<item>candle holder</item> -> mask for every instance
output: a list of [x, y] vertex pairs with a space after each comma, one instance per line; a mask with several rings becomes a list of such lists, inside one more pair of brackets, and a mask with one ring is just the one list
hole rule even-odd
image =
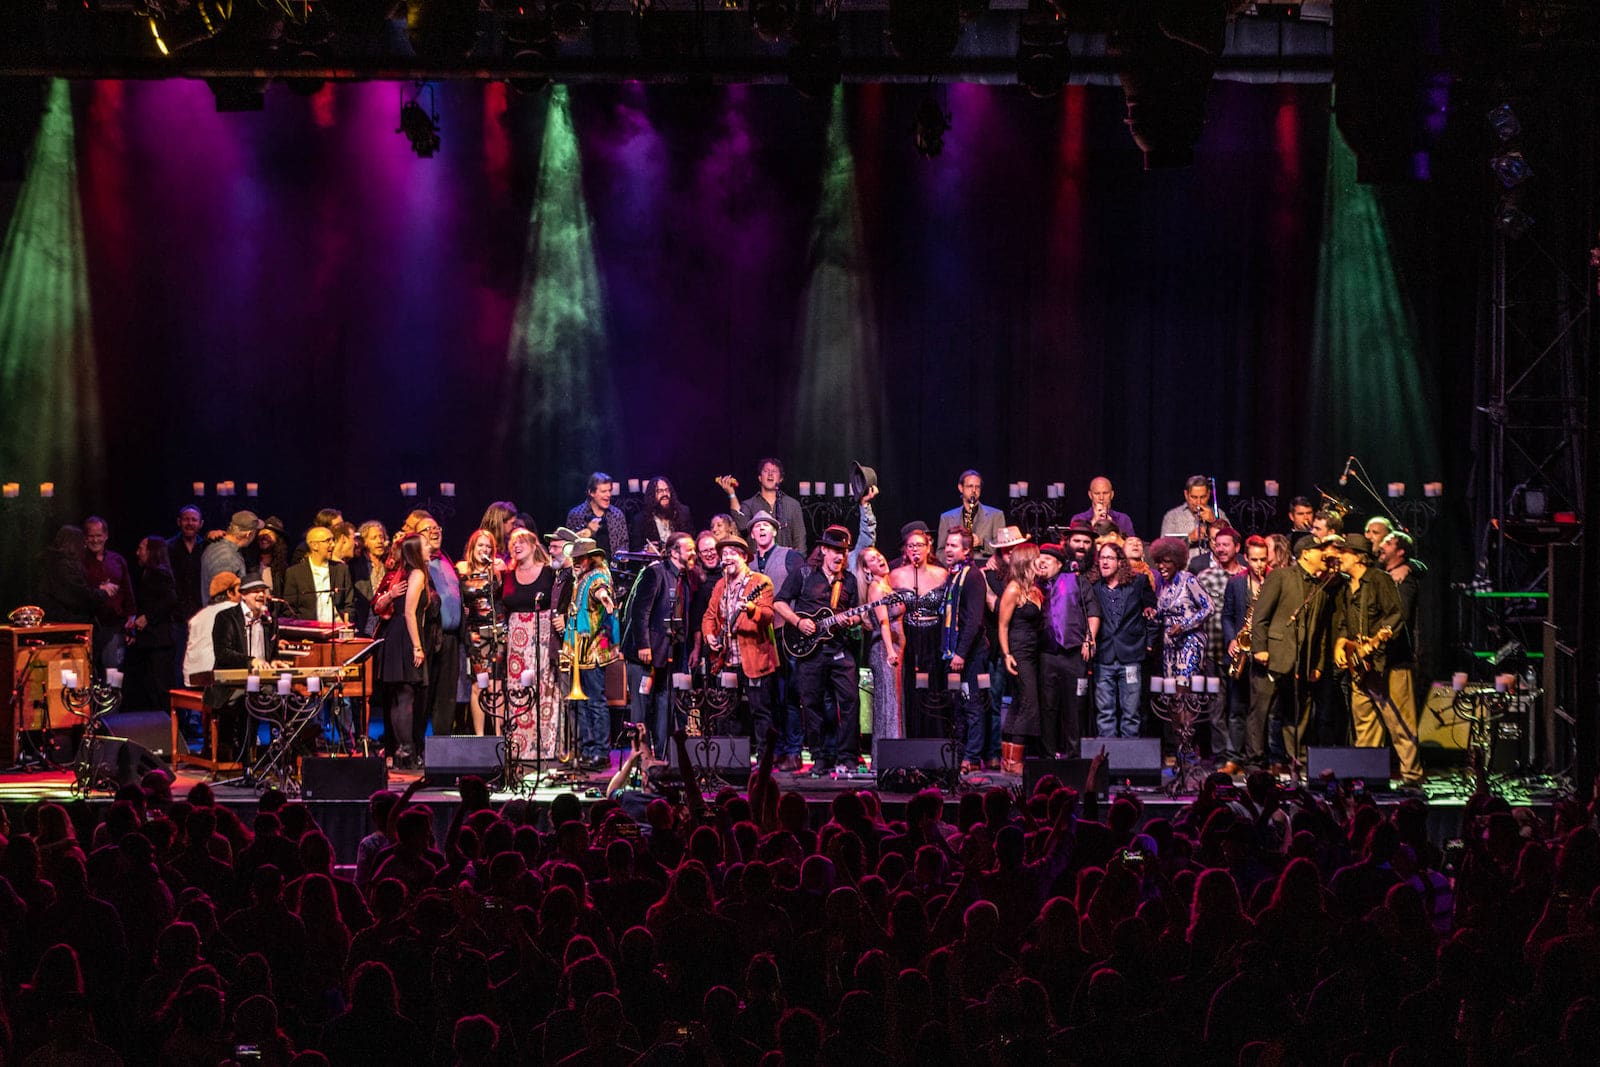
[[1064, 500], [1058, 498], [1052, 499], [1048, 498], [1042, 499], [1024, 496], [1010, 502], [1007, 512], [1007, 520], [1037, 541], [1043, 541], [1051, 527], [1062, 525]]
[[74, 795], [86, 796], [98, 790], [113, 794], [120, 785], [109, 771], [100, 765], [99, 756], [104, 716], [115, 712], [122, 702], [121, 686], [114, 687], [104, 682], [90, 680], [89, 685], [73, 688], [63, 686], [61, 693], [63, 702], [72, 715], [84, 721], [82, 737], [72, 769], [74, 777], [70, 787]]
[[1247, 535], [1270, 533], [1279, 512], [1279, 500], [1275, 497], [1230, 497], [1225, 509], [1233, 526]]
[[819, 488], [812, 496], [801, 498], [801, 507], [807, 529], [807, 543], [813, 545], [824, 529], [831, 525], [845, 525], [850, 510], [858, 502], [852, 498], [836, 498], [824, 495]]
[[1418, 538], [1425, 536], [1440, 512], [1438, 498], [1423, 498], [1404, 498], [1397, 501], [1393, 506], [1395, 512], [1412, 536]]
[[247, 717], [247, 731], [256, 731], [258, 723], [265, 722], [269, 730], [269, 740], [266, 748], [241, 776], [216, 784], [223, 785], [243, 785], [256, 790], [275, 784], [288, 796], [299, 796], [300, 790], [294, 756], [296, 742], [309, 725], [318, 720], [325, 701], [330, 701], [340, 688], [337, 684], [315, 692], [277, 692], [276, 677], [283, 672], [271, 672], [260, 677], [274, 684], [255, 691], [246, 690], [244, 701]]
[[[1208, 773], [1203, 767], [1195, 741], [1196, 728], [1203, 721], [1207, 720], [1215, 703], [1225, 694], [1202, 692], [1199, 687], [1179, 686], [1174, 693], [1150, 694], [1151, 709], [1158, 717], [1172, 726], [1176, 745], [1173, 778], [1164, 788], [1169, 797], [1197, 794]], [[1192, 683], [1201, 679], [1185, 679]]]
[[734, 686], [726, 686], [721, 672], [702, 669], [688, 673], [688, 688], [680, 688], [675, 684], [671, 694], [675, 720], [685, 722], [685, 731], [699, 757], [696, 777], [703, 791], [721, 789], [729, 784], [716, 773], [718, 743], [714, 738], [725, 735], [728, 715], [737, 707], [739, 695], [736, 677]]
[[537, 770], [532, 776], [527, 775], [525, 764], [539, 761], [526, 756], [525, 731], [533, 726], [538, 713], [537, 694], [534, 687], [523, 685], [520, 678], [502, 678], [492, 674], [488, 686], [478, 690], [478, 699], [486, 720], [498, 719], [501, 723], [502, 737], [496, 752], [501, 756], [500, 783], [503, 791], [519, 795], [529, 795], [539, 786], [541, 775]]

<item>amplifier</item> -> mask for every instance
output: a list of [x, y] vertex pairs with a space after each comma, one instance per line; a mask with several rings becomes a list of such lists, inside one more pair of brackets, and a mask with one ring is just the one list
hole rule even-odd
[[70, 712], [62, 697], [62, 670], [76, 671], [81, 680], [91, 677], [90, 645], [92, 628], [89, 624], [47, 624], [35, 627], [0, 626], [0, 732], [0, 766], [10, 766], [19, 755], [18, 730], [63, 729], [82, 725], [82, 719]]

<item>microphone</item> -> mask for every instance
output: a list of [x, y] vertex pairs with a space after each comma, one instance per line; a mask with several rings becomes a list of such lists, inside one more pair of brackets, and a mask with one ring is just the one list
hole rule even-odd
[[543, 592], [536, 592], [534, 602], [535, 610], [538, 610], [542, 605], [545, 595]]
[[1352, 455], [1348, 457], [1342, 473], [1338, 481], [1340, 486], [1345, 486], [1348, 482], [1355, 456]]

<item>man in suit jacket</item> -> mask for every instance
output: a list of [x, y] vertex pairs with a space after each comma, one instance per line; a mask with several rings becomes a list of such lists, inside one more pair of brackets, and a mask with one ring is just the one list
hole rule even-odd
[[[768, 729], [775, 725], [781, 730], [784, 724], [773, 719], [782, 715], [782, 704], [777, 700], [776, 683], [778, 657], [773, 625], [775, 592], [770, 578], [749, 568], [751, 551], [745, 539], [735, 534], [719, 542], [722, 571], [711, 592], [709, 606], [702, 620], [702, 638], [723, 669], [735, 671], [749, 705], [755, 742], [764, 744]], [[731, 634], [733, 648], [724, 647], [725, 639]]]
[[[247, 575], [240, 587], [238, 607], [222, 610], [214, 617], [212, 638], [215, 670], [252, 670], [263, 673], [288, 668], [289, 664], [277, 658], [277, 626], [268, 609], [270, 587], [258, 572]], [[223, 716], [220, 733], [229, 740], [235, 753], [243, 756], [250, 739], [244, 705], [245, 686], [237, 683], [225, 685], [214, 682], [205, 690], [204, 702]]]
[[331, 559], [334, 535], [330, 529], [314, 525], [306, 534], [307, 556], [288, 569], [283, 587], [287, 613], [298, 619], [317, 620], [325, 622], [348, 621], [353, 602], [353, 583], [347, 564]]
[[1251, 717], [1281, 722], [1285, 754], [1297, 761], [1303, 758], [1304, 741], [1313, 701], [1313, 687], [1330, 668], [1332, 653], [1332, 614], [1335, 600], [1326, 586], [1336, 578], [1338, 556], [1332, 547], [1336, 540], [1320, 541], [1307, 535], [1295, 545], [1296, 563], [1269, 573], [1255, 602], [1252, 651], [1255, 662], [1265, 667], [1265, 674], [1252, 678]]
[[[1228, 758], [1221, 770], [1233, 775], [1246, 767], [1253, 768], [1266, 765], [1266, 718], [1257, 719], [1252, 713], [1251, 690], [1255, 675], [1266, 673], [1266, 668], [1247, 656], [1242, 674], [1236, 679], [1230, 676], [1227, 683]], [[1253, 535], [1245, 541], [1245, 571], [1229, 579], [1224, 590], [1221, 626], [1223, 661], [1231, 667], [1232, 659], [1237, 650], [1236, 642], [1247, 621], [1253, 619], [1250, 613], [1267, 575], [1268, 542], [1260, 535]], [[1252, 634], [1263, 632], [1251, 622]]]
[[936, 543], [944, 547], [950, 529], [960, 526], [969, 530], [974, 537], [973, 558], [979, 562], [986, 561], [992, 552], [991, 544], [1006, 524], [1004, 511], [980, 503], [982, 477], [979, 472], [970, 469], [962, 473], [957, 484], [962, 501], [961, 505], [943, 513], [940, 518], [937, 534]]
[[[664, 558], [644, 568], [630, 590], [621, 639], [622, 650], [627, 663], [627, 684], [635, 719], [648, 725], [653, 750], [661, 754], [674, 727], [671, 718], [671, 674], [686, 670], [687, 648], [686, 618], [690, 599], [689, 570], [694, 561], [695, 547], [693, 536], [682, 531], [669, 534], [664, 543]], [[648, 677], [650, 681], [648, 693], [641, 692], [642, 683]]]
[[650, 479], [645, 488], [646, 505], [633, 520], [630, 529], [630, 551], [643, 553], [650, 542], [660, 546], [664, 553], [669, 536], [679, 533], [687, 533], [692, 537], [695, 531], [689, 508], [677, 498], [675, 488], [667, 478], [659, 475]]
[[986, 727], [998, 738], [998, 714], [986, 725], [985, 718], [991, 711], [989, 696], [980, 686], [979, 675], [988, 672], [989, 650], [985, 622], [987, 607], [985, 573], [971, 562], [973, 536], [964, 526], [957, 525], [947, 533], [942, 544], [942, 557], [949, 574], [946, 585], [942, 635], [942, 653], [949, 665], [949, 671], [962, 675], [962, 688], [958, 699], [961, 705], [963, 744], [962, 772], [983, 769]]

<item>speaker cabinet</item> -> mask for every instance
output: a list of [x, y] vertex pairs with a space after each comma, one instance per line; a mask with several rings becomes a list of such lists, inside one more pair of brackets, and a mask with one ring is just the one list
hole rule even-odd
[[1092, 759], [1027, 758], [1024, 762], [1023, 773], [1023, 798], [1032, 796], [1039, 781], [1046, 776], [1054, 776], [1065, 785], [1083, 793]]
[[502, 762], [501, 748], [506, 743], [504, 738], [489, 736], [435, 736], [428, 739], [424, 750], [426, 776], [433, 780], [453, 780], [463, 775], [476, 775], [487, 780], [497, 774]]
[[1309, 779], [1314, 782], [1323, 774], [1329, 772], [1340, 781], [1355, 779], [1362, 780], [1368, 792], [1382, 792], [1390, 790], [1391, 750], [1388, 746], [1375, 748], [1309, 746], [1307, 765]]
[[388, 782], [386, 765], [383, 756], [371, 757], [324, 757], [303, 759], [300, 765], [302, 794], [308, 800], [366, 800], [375, 792], [387, 788]]
[[1104, 748], [1107, 755], [1108, 784], [1160, 785], [1163, 762], [1160, 738], [1118, 738], [1084, 737], [1080, 746], [1080, 754], [1086, 758], [1092, 758]]

